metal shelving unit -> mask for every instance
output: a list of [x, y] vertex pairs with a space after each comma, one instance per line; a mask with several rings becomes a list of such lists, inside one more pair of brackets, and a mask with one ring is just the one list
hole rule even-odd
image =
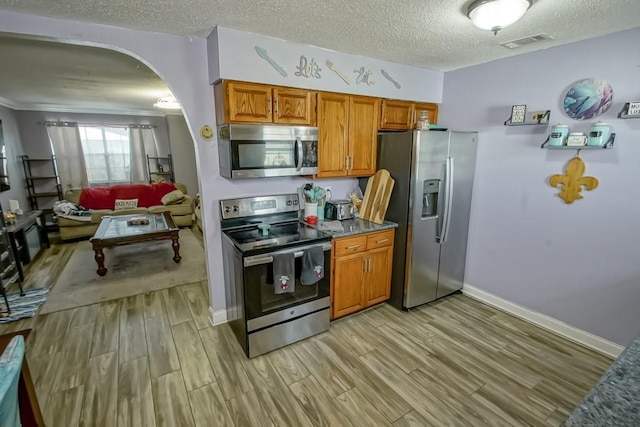
[[31, 210], [41, 210], [44, 212], [45, 224], [44, 226], [46, 231], [53, 231], [57, 230], [56, 217], [53, 211], [53, 202], [63, 199], [62, 186], [60, 182], [55, 155], [45, 158], [30, 158], [26, 155], [20, 157], [22, 161], [25, 176]]
[[175, 182], [172, 157], [170, 154], [165, 157], [151, 157], [147, 155], [147, 163], [149, 179], [150, 183], [154, 182], [155, 178], [160, 177], [167, 181]]

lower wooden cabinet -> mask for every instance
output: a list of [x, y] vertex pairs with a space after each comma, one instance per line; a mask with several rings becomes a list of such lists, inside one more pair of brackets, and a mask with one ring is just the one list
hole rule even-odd
[[388, 300], [390, 296], [390, 287], [393, 252], [394, 229], [337, 239], [333, 241], [332, 258], [331, 296], [331, 319], [336, 319]]

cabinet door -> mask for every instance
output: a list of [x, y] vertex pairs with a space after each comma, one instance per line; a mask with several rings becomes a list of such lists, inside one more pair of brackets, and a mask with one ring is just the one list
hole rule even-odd
[[364, 308], [363, 282], [365, 261], [363, 255], [354, 255], [354, 256], [334, 258], [334, 281], [331, 312], [334, 319], [356, 312]]
[[330, 93], [318, 93], [318, 113], [317, 117], [318, 123], [318, 177], [338, 177], [347, 175], [347, 153], [346, 153], [348, 137], [349, 96]]
[[283, 88], [273, 88], [274, 108], [274, 123], [287, 124], [307, 125], [309, 126], [313, 125], [312, 114], [313, 105], [312, 100], [313, 92], [307, 90]]
[[406, 130], [411, 129], [414, 121], [413, 115], [414, 113], [413, 104], [408, 102], [388, 100], [382, 100], [381, 124], [379, 129], [386, 130]]
[[257, 84], [234, 82], [227, 82], [226, 92], [228, 100], [227, 117], [229, 123], [270, 123], [273, 121], [272, 110], [272, 91], [271, 87]]
[[417, 103], [413, 105], [415, 110], [414, 119], [414, 126], [417, 121], [419, 117], [421, 111], [428, 111], [429, 119], [429, 124], [437, 124], [438, 116], [438, 104], [428, 103]]
[[365, 277], [364, 283], [365, 303], [366, 307], [388, 300], [390, 297], [391, 275], [393, 252], [393, 248], [389, 246], [383, 248], [371, 250], [364, 255], [367, 258], [365, 267], [367, 271]]
[[351, 96], [350, 100], [349, 117], [349, 141], [348, 148], [349, 164], [348, 175], [353, 176], [366, 176], [373, 175], [376, 171], [377, 137], [379, 119], [380, 103], [380, 99], [376, 98]]

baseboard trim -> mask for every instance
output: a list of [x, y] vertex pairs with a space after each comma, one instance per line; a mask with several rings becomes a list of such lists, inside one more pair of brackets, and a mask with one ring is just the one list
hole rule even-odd
[[529, 322], [558, 335], [601, 353], [616, 358], [625, 348], [600, 337], [555, 319], [551, 317], [506, 300], [465, 283], [462, 290], [463, 294]]
[[212, 326], [223, 324], [227, 322], [227, 314], [226, 310], [222, 310], [214, 311], [212, 307], [210, 305], [209, 309], [210, 317], [209, 316], [209, 321]]

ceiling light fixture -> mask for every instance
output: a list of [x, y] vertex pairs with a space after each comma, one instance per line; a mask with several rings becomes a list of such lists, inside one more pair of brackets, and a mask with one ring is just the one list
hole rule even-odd
[[495, 35], [500, 30], [513, 24], [523, 17], [526, 12], [532, 4], [532, 0], [475, 0], [468, 6], [467, 15], [478, 28], [493, 31]]
[[154, 105], [154, 107], [165, 109], [181, 109], [181, 106], [175, 98], [174, 96], [167, 96], [159, 98], [158, 99], [157, 101]]

